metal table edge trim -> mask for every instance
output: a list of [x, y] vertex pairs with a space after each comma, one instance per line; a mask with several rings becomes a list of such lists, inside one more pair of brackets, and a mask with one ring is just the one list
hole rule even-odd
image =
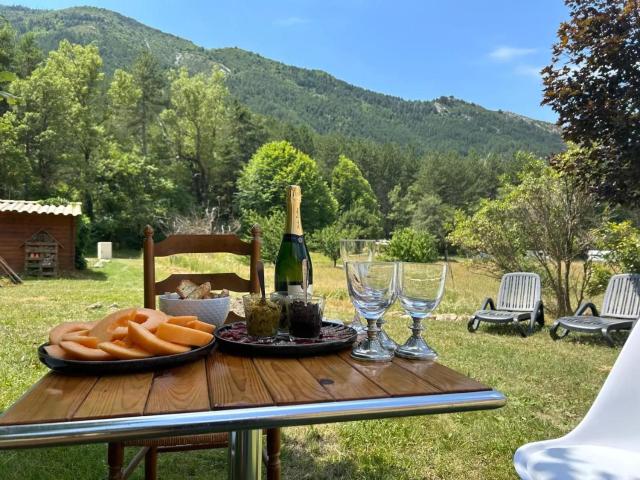
[[23, 448], [120, 441], [139, 439], [291, 426], [420, 415], [458, 412], [498, 408], [506, 404], [506, 397], [497, 390], [473, 392], [394, 397], [372, 399], [261, 407], [241, 408], [197, 412], [102, 419], [33, 424], [0, 426], [0, 449]]

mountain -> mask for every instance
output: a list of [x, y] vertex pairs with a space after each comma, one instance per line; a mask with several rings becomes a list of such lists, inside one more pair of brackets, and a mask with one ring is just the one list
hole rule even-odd
[[414, 146], [419, 150], [438, 150], [510, 152], [521, 149], [545, 155], [565, 149], [556, 126], [509, 112], [488, 110], [478, 105], [451, 97], [441, 97], [432, 101], [411, 101], [370, 91], [344, 82], [323, 71], [305, 69], [287, 65], [238, 48], [205, 49], [179, 37], [159, 31], [110, 10], [88, 7], [78, 7], [59, 10], [35, 10], [22, 7], [0, 6], [0, 14], [9, 20], [20, 34], [32, 30], [45, 52], [56, 48], [61, 39], [83, 44], [94, 42], [99, 47], [107, 73], [130, 66], [141, 49], [149, 48], [167, 68], [186, 67], [193, 72], [208, 71], [215, 66], [227, 72], [230, 92], [254, 111], [297, 126], [305, 125], [322, 134], [331, 133]]

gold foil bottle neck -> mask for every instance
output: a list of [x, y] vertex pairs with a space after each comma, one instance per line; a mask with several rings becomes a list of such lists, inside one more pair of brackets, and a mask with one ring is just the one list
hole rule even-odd
[[303, 231], [301, 221], [301, 212], [300, 214], [301, 199], [302, 195], [300, 186], [296, 185], [291, 185], [287, 187], [286, 196], [286, 212], [287, 210], [286, 220], [285, 233], [297, 235], [303, 235]]

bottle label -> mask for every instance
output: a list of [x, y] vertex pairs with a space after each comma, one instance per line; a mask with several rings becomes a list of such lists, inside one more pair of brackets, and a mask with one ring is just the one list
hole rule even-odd
[[[292, 284], [288, 285], [287, 290], [288, 295], [301, 295], [304, 293], [303, 290], [302, 285], [298, 284]], [[313, 294], [313, 285], [308, 285], [307, 292], [308, 296]]]

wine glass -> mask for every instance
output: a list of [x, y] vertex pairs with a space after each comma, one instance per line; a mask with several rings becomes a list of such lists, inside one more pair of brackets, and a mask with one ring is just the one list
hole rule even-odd
[[[341, 259], [344, 265], [350, 261], [364, 261], [369, 262], [373, 261], [376, 251], [376, 240], [360, 239], [340, 239], [340, 251]], [[358, 334], [364, 333], [366, 329], [356, 309], [356, 311], [350, 326], [355, 329]]]
[[389, 262], [346, 262], [345, 267], [348, 289], [351, 301], [359, 314], [367, 321], [366, 338], [353, 348], [352, 357], [363, 360], [376, 361], [390, 361], [393, 357], [394, 353], [383, 346], [378, 337], [379, 330], [376, 323], [396, 299], [395, 286], [397, 264]]
[[446, 264], [440, 265], [434, 264], [399, 262], [397, 272], [397, 290], [401, 305], [407, 314], [411, 316], [413, 323], [411, 327], [412, 335], [403, 345], [398, 347], [395, 353], [400, 357], [422, 360], [435, 360], [438, 355], [426, 342], [422, 336], [422, 320], [430, 316], [437, 307], [443, 297], [447, 268]]

